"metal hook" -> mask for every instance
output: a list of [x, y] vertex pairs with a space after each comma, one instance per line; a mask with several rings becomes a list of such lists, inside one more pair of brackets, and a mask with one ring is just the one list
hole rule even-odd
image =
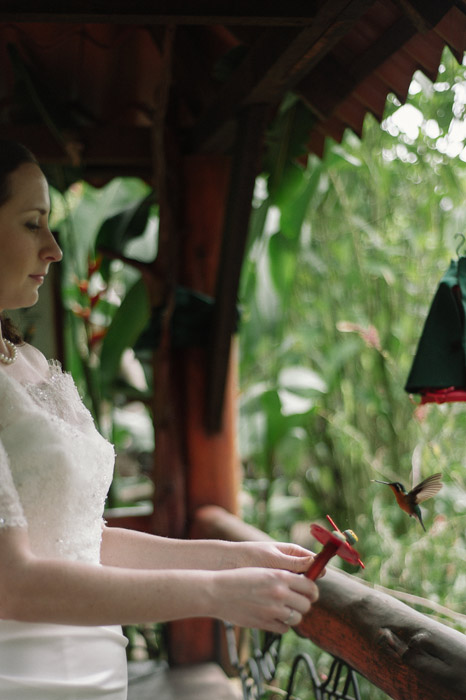
[[466, 239], [465, 235], [462, 233], [456, 233], [454, 237], [455, 238], [456, 238], [460, 237], [461, 239], [456, 249], [456, 254], [458, 258], [460, 255], [460, 249], [465, 245]]

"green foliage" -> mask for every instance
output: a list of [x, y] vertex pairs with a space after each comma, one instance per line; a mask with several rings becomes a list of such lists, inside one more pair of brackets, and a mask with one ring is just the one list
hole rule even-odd
[[[150, 320], [150, 307], [147, 293], [140, 269], [155, 256], [157, 227], [152, 193], [147, 185], [136, 179], [117, 179], [98, 190], [78, 181], [62, 195], [52, 189], [53, 212], [52, 223], [64, 252], [62, 271], [62, 289], [65, 312], [65, 366], [72, 374], [100, 432], [116, 446], [117, 458], [125, 453], [126, 470], [133, 474], [121, 474], [117, 464], [106, 507], [129, 504], [121, 497], [122, 489], [131, 479], [142, 482], [145, 478], [138, 471], [139, 458], [152, 451], [154, 441], [153, 426], [143, 401], [151, 394], [151, 370], [145, 371], [135, 356], [134, 348]], [[99, 252], [105, 248], [106, 258]]]
[[[53, 227], [58, 230], [60, 243], [64, 250], [62, 282], [66, 314], [66, 364], [81, 387], [99, 428], [103, 429], [103, 413], [106, 409], [106, 402], [113, 401], [123, 355], [128, 348], [132, 348], [149, 321], [150, 311], [146, 289], [138, 270], [138, 261], [134, 260], [135, 266], [123, 265], [120, 259], [132, 263], [127, 246], [143, 236], [150, 225], [150, 218], [153, 214], [153, 195], [148, 186], [136, 179], [116, 179], [100, 190], [78, 182], [63, 195], [53, 192]], [[103, 258], [98, 251], [103, 247], [115, 259]]]
[[[466, 230], [464, 140], [459, 126], [464, 113], [465, 67], [458, 66], [446, 49], [439, 79], [434, 86], [419, 74], [413, 80], [407, 105], [403, 107], [391, 96], [382, 128], [368, 115], [361, 141], [348, 131], [340, 145], [329, 142], [323, 160], [310, 156], [306, 167], [287, 167], [275, 142], [267, 170], [258, 182], [248, 255], [241, 282], [242, 321], [240, 330], [241, 370], [240, 446], [245, 476], [244, 516], [276, 537], [296, 539], [300, 531], [295, 521], [309, 522], [330, 513], [342, 529], [351, 526], [360, 536], [359, 550], [368, 568], [360, 575], [373, 582], [438, 604], [436, 613], [451, 624], [466, 629], [465, 620], [439, 611], [441, 605], [464, 613], [464, 577], [466, 508], [463, 433], [466, 422], [464, 404], [417, 406], [403, 389], [433, 294], [457, 247], [456, 232]], [[434, 472], [443, 471], [445, 486], [437, 497], [423, 504], [427, 534], [396, 505], [392, 492], [371, 479], [400, 480], [408, 487]], [[298, 395], [308, 403], [286, 402], [281, 376], [289, 366], [316, 380]], [[296, 117], [288, 105], [279, 116], [279, 122]]]
[[100, 355], [100, 380], [105, 393], [110, 394], [112, 385], [117, 378], [123, 353], [128, 348], [132, 348], [147, 325], [150, 314], [150, 308], [147, 293], [143, 282], [140, 278], [132, 287], [128, 289], [120, 305], [116, 310], [113, 316], [112, 321], [103, 339]]

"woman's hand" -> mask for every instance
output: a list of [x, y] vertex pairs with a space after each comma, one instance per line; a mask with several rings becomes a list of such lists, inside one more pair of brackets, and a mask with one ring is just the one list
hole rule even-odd
[[[315, 556], [313, 552], [293, 543], [284, 543], [265, 541], [255, 541], [253, 542], [246, 542], [236, 543], [234, 549], [236, 560], [234, 566], [241, 567], [262, 567], [278, 569], [283, 569], [297, 573], [305, 573], [309, 568], [313, 561]], [[326, 570], [320, 575], [323, 576]]]
[[212, 576], [211, 584], [207, 589], [207, 595], [211, 597], [207, 607], [213, 610], [213, 616], [243, 627], [257, 628], [281, 634], [287, 631], [290, 626], [298, 625], [311, 606], [318, 598], [318, 588], [313, 581], [289, 571], [257, 567], [214, 572]]

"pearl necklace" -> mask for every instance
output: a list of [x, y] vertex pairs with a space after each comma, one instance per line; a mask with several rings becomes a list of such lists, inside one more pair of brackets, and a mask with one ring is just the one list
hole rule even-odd
[[7, 365], [13, 364], [17, 358], [17, 348], [15, 344], [8, 340], [4, 338], [4, 343], [10, 350], [10, 355], [7, 355], [1, 352], [0, 353], [0, 362]]

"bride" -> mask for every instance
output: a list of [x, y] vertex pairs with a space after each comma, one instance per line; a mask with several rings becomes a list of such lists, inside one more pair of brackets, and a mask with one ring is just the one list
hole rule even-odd
[[98, 432], [69, 374], [63, 372], [57, 363], [49, 363], [38, 350], [23, 342], [4, 312], [34, 305], [51, 264], [60, 261], [62, 253], [48, 226], [50, 202], [47, 182], [34, 156], [22, 144], [0, 140], [0, 638], [0, 697], [4, 700], [44, 700], [125, 699], [127, 683], [125, 645], [121, 625], [199, 617], [212, 617], [281, 634], [299, 622], [319, 595], [316, 585], [299, 573], [308, 570], [313, 554], [294, 544], [177, 540], [106, 526], [102, 517], [105, 499], [112, 478], [114, 449]]

